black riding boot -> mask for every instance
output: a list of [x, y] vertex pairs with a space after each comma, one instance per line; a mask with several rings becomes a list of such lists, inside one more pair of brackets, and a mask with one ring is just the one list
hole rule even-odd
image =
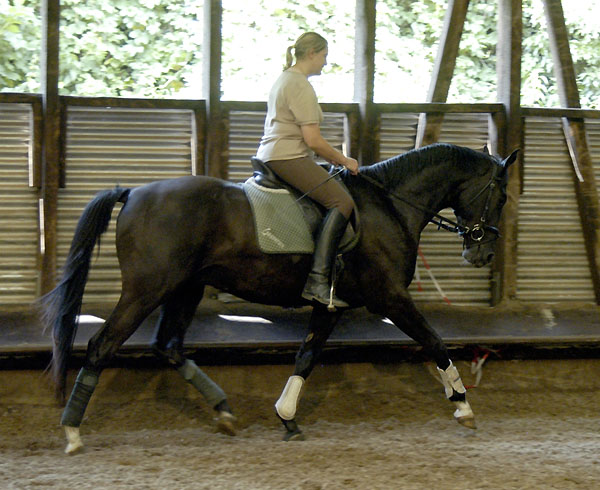
[[[330, 305], [331, 286], [331, 273], [335, 260], [339, 243], [344, 234], [348, 220], [341, 214], [336, 207], [328, 211], [320, 226], [316, 242], [315, 251], [313, 257], [313, 265], [302, 294], [302, 298], [312, 301], [313, 300], [326, 305]], [[334, 307], [348, 307], [349, 305], [335, 296], [331, 299]]]

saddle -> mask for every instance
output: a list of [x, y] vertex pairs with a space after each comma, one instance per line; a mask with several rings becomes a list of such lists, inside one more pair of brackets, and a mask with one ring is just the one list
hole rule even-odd
[[[262, 161], [254, 157], [251, 160], [254, 175], [246, 181], [242, 185], [251, 205], [260, 249], [266, 253], [285, 253], [312, 254], [314, 250], [314, 239], [326, 212], [325, 208], [282, 180]], [[359, 235], [358, 216], [355, 210], [340, 244], [339, 250], [341, 254], [352, 249], [358, 241]], [[332, 175], [334, 167], [330, 165], [322, 165]], [[342, 181], [336, 177], [339, 183], [345, 187]]]

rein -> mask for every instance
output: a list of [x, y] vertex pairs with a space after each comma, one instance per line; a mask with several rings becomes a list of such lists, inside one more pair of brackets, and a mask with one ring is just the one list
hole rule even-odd
[[[384, 191], [390, 197], [403, 202], [420, 211], [434, 216], [428, 221], [434, 224], [440, 229], [455, 233], [462, 237], [469, 237], [476, 242], [481, 242], [485, 234], [485, 230], [491, 231], [496, 237], [500, 236], [499, 230], [495, 227], [486, 224], [487, 215], [493, 190], [496, 185], [498, 166], [494, 165], [489, 182], [466, 204], [471, 204], [488, 189], [489, 190], [483, 212], [478, 223], [471, 229], [467, 226], [461, 224], [450, 219], [446, 218], [438, 213], [417, 204], [389, 190], [380, 182], [360, 172], [358, 175], [372, 185]], [[459, 216], [458, 220], [461, 220]]]

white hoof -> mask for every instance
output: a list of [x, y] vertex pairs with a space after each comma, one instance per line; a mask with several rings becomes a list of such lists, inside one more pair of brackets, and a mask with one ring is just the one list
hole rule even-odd
[[474, 414], [468, 402], [454, 402], [457, 408], [455, 412], [454, 411], [454, 416], [458, 423], [468, 428], [476, 429]]
[[83, 448], [83, 444], [80, 437], [79, 428], [75, 427], [65, 426], [65, 431], [68, 443], [68, 444], [65, 450], [65, 454], [72, 454]]

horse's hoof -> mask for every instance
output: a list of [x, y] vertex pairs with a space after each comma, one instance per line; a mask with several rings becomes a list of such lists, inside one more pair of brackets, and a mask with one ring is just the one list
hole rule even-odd
[[235, 416], [230, 413], [225, 411], [221, 411], [216, 419], [218, 431], [224, 434], [231, 436], [236, 436], [236, 429], [234, 424], [236, 420], [237, 420]]
[[298, 431], [286, 432], [283, 438], [284, 443], [285, 442], [296, 441], [303, 441], [305, 440], [305, 436], [300, 430], [296, 430]]
[[458, 401], [454, 403], [457, 408], [455, 412], [454, 411], [454, 416], [458, 423], [468, 428], [472, 429], [476, 429], [476, 427], [474, 415], [469, 403], [465, 400], [466, 401]]
[[78, 427], [73, 427], [65, 426], [65, 431], [67, 438], [68, 443], [65, 449], [65, 454], [71, 455], [81, 451], [83, 447], [83, 444], [80, 436]]
[[470, 429], [474, 429], [474, 431], [477, 427], [476, 428], [475, 418], [473, 417], [457, 417], [456, 419], [458, 423]]

